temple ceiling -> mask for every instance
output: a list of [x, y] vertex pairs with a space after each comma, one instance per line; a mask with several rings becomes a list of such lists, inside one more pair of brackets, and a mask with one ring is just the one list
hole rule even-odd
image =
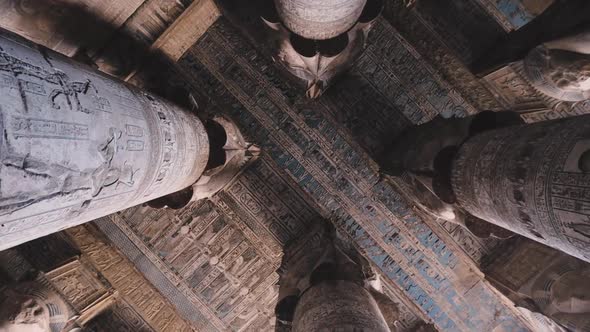
[[[84, 53], [103, 71], [171, 95], [176, 87], [190, 93], [208, 113], [224, 113], [232, 117], [249, 140], [262, 148], [262, 156], [226, 189], [209, 200], [192, 203], [180, 210], [134, 207], [93, 223], [175, 309], [177, 315], [197, 330], [229, 330], [268, 331], [273, 329], [279, 265], [285, 245], [306, 240], [312, 247], [322, 219], [328, 219], [366, 255], [381, 276], [387, 294], [394, 299], [401, 313], [400, 324], [406, 329], [421, 321], [431, 321], [442, 331], [526, 331], [528, 327], [510, 302], [486, 281], [478, 266], [486, 256], [493, 255], [501, 241], [493, 238], [480, 239], [458, 225], [438, 221], [418, 211], [408, 195], [406, 178], [383, 176], [377, 164], [386, 149], [404, 129], [439, 117], [464, 116], [483, 110], [516, 109], [528, 123], [589, 112], [589, 103], [565, 103], [541, 95], [522, 78], [522, 65], [513, 64], [478, 79], [467, 67], [492, 47], [497, 39], [529, 22], [545, 8], [542, 4], [531, 5], [526, 1], [512, 1], [515, 7], [493, 0], [450, 1], [448, 6], [437, 0], [419, 0], [408, 9], [406, 1], [387, 1], [369, 36], [367, 48], [350, 69], [319, 98], [310, 100], [300, 82], [292, 79], [274, 63], [259, 31], [260, 23], [233, 1], [186, 0], [182, 1], [152, 0], [130, 2], [123, 7], [117, 0], [100, 5], [88, 0], [82, 10], [100, 13], [100, 34], [86, 46], [70, 36], [68, 23], [59, 28], [47, 22], [64, 21], [64, 12], [53, 9], [48, 15], [32, 10], [28, 1], [0, 1], [0, 24], [72, 57]], [[161, 53], [176, 65], [159, 68], [175, 79], [160, 87], [153, 83], [149, 64], [142, 64], [141, 49]], [[33, 25], [21, 23], [26, 16], [44, 16]], [[159, 326], [156, 318], [150, 325]]]

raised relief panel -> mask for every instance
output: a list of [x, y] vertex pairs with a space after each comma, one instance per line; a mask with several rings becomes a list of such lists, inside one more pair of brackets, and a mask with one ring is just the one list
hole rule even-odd
[[511, 109], [524, 111], [540, 109], [545, 109], [546, 106], [542, 99], [541, 95], [511, 66], [506, 66], [486, 76], [484, 79], [491, 87], [498, 97], [502, 99]]
[[187, 187], [195, 183], [207, 165], [208, 141], [204, 126], [197, 117], [172, 104], [75, 63], [70, 59], [49, 51], [42, 51], [34, 45], [3, 30], [0, 51], [0, 72], [4, 75], [19, 77], [6, 85], [0, 85], [3, 101], [0, 123], [5, 133], [2, 142], [0, 175], [4, 181], [0, 193], [4, 198], [1, 203], [0, 249], [19, 244], [64, 228], [73, 226]]
[[[381, 185], [364, 151], [355, 144], [355, 138], [330, 115], [339, 111], [330, 100], [332, 90], [328, 90], [325, 102], [309, 102], [293, 93], [292, 86], [280, 78], [271, 63], [245, 41], [223, 17], [212, 26], [199, 42], [181, 61], [184, 70], [192, 72], [191, 78], [208, 93], [220, 109], [227, 109], [250, 137], [258, 137], [263, 140], [268, 164], [322, 212], [332, 216], [339, 228], [359, 244], [393, 283], [398, 283], [401, 293], [422, 308], [419, 312], [437, 320], [437, 325], [447, 329], [467, 330], [480, 325], [475, 313], [468, 318], [463, 317], [461, 307], [469, 305], [458, 295], [466, 286], [457, 275], [457, 271], [469, 268], [445, 241], [415, 215], [411, 209], [390, 185]], [[456, 94], [442, 92], [451, 90], [440, 77], [430, 76], [433, 71], [401, 37], [391, 42], [393, 29], [384, 20], [378, 20], [375, 30], [377, 40], [372, 51], [370, 45], [365, 55], [389, 60], [380, 62], [387, 71], [372, 64], [375, 60], [367, 61], [367, 66], [377, 68], [366, 89], [341, 96], [361, 100], [380, 94], [380, 90], [391, 93], [399, 90], [380, 88], [386, 83], [393, 85], [390, 74], [399, 81], [404, 80], [403, 92], [417, 94], [416, 89], [426, 93], [433, 113], [422, 112], [422, 121], [437, 114], [436, 105], [442, 105], [449, 114], [468, 113], [468, 104]], [[234, 188], [213, 198], [216, 204], [232, 221], [242, 219], [236, 225], [245, 225], [243, 234], [261, 249], [266, 241], [256, 239], [267, 231], [265, 223], [256, 222], [254, 211], [261, 215], [268, 212], [258, 209], [261, 203], [249, 201], [260, 199], [249, 182], [245, 188]], [[390, 114], [388, 118], [375, 116], [376, 122], [392, 123], [393, 128], [411, 124], [407, 120], [401, 125], [395, 119], [406, 119], [403, 113], [394, 107], [375, 111]], [[262, 89], [265, 96], [282, 111], [283, 116], [276, 116], [272, 108], [260, 109], [254, 99]], [[362, 109], [363, 103], [357, 103], [361, 118], [373, 116], [373, 110]], [[502, 308], [502, 312], [517, 326], [509, 308]], [[480, 293], [499, 301], [489, 290], [484, 288]], [[393, 225], [404, 229], [395, 233], [389, 230]], [[385, 187], [383, 200], [377, 192], [378, 188]], [[244, 314], [243, 324], [255, 324], [246, 322], [252, 317]], [[415, 106], [416, 112], [407, 111], [410, 115], [421, 112], [420, 106]], [[469, 282], [476, 280], [477, 275], [469, 273]], [[449, 296], [457, 306], [447, 306]], [[420, 256], [425, 250], [432, 254]], [[436, 288], [448, 290], [445, 294]]]
[[525, 77], [523, 65], [520, 61], [501, 68], [489, 74], [483, 78], [487, 85], [495, 95], [507, 108], [521, 113], [521, 117], [528, 123], [551, 120], [568, 117], [581, 115], [590, 113], [590, 102], [586, 101], [572, 102], [560, 101], [545, 95], [536, 90]]
[[108, 292], [105, 286], [96, 276], [93, 272], [86, 267], [77, 259], [58, 268], [46, 273], [46, 275], [53, 285], [64, 297], [72, 305], [79, 311], [83, 310]]

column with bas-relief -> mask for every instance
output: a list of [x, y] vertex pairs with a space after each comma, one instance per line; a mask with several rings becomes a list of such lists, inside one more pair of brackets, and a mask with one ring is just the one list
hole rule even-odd
[[471, 137], [460, 147], [452, 164], [451, 185], [458, 205], [474, 216], [590, 262], [590, 116], [581, 116], [563, 120], [546, 122], [530, 125], [514, 126], [487, 131]]
[[431, 122], [411, 129], [398, 139], [391, 152], [382, 162], [383, 171], [392, 175], [406, 174], [414, 186], [409, 191], [421, 209], [436, 218], [461, 225], [477, 236], [483, 238], [491, 236], [502, 238], [510, 237], [512, 232], [557, 249], [583, 260], [590, 261], [590, 115], [525, 125], [515, 114], [508, 112], [484, 112], [472, 117], [457, 119], [446, 119], [438, 118]]
[[180, 198], [172, 197], [171, 201], [185, 201], [209, 196], [234, 177], [246, 161], [247, 145], [233, 124], [228, 120], [217, 117], [204, 124], [199, 118], [171, 103], [74, 62], [65, 57], [4, 31], [0, 31], [0, 215], [0, 250], [104, 216], [114, 212], [189, 188]]

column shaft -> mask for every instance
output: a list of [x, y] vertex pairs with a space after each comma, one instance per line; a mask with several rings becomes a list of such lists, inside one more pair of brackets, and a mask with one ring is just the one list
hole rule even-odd
[[579, 117], [488, 131], [470, 138], [460, 149], [454, 163], [452, 173], [452, 185], [459, 205], [475, 216], [584, 260], [590, 261], [590, 114]]
[[313, 286], [302, 295], [298, 302], [293, 321], [293, 332], [314, 331], [341, 331], [345, 332], [362, 331], [385, 332], [390, 331], [377, 303], [371, 295], [368, 290], [353, 282], [347, 281], [326, 281]]
[[209, 152], [209, 142], [204, 126], [198, 118], [172, 104], [32, 43], [0, 30], [0, 144], [0, 250], [86, 222], [185, 188], [195, 183], [205, 169]]

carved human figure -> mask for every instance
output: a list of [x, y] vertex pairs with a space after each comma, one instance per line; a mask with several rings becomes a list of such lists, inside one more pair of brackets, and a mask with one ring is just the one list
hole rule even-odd
[[[100, 156], [101, 161], [95, 169], [77, 170], [61, 165], [48, 163], [28, 155], [6, 154], [1, 162], [4, 167], [0, 169], [0, 173], [4, 178], [19, 177], [20, 189], [12, 194], [14, 195], [0, 198], [0, 213], [11, 213], [15, 211], [40, 202], [54, 200], [69, 196], [73, 200], [85, 196], [89, 199], [97, 196], [105, 187], [122, 185], [131, 188], [134, 183], [133, 175], [135, 171], [131, 165], [125, 164], [121, 167], [113, 166], [113, 160], [118, 148], [117, 141], [123, 133], [115, 128], [110, 128], [107, 140], [98, 147], [95, 153]], [[36, 174], [36, 178], [29, 175]]]

